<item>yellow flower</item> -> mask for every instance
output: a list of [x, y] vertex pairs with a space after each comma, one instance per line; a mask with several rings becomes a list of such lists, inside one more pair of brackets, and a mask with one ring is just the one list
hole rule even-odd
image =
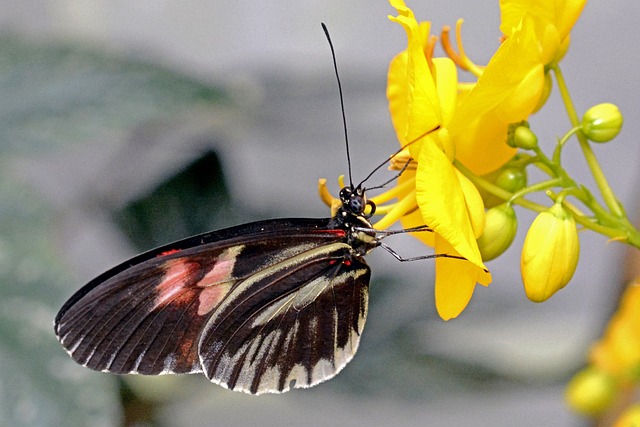
[[614, 425], [614, 427], [635, 427], [640, 426], [640, 404], [635, 404], [625, 410], [621, 416]]
[[[523, 2], [505, 1], [501, 2], [505, 39], [486, 67], [477, 66], [465, 55], [461, 42], [461, 20], [457, 26], [459, 55], [450, 47], [447, 30], [442, 30], [443, 46], [450, 57], [434, 58], [433, 51], [437, 38], [430, 35], [430, 23], [417, 21], [411, 9], [401, 0], [389, 0], [399, 15], [388, 17], [406, 30], [408, 41], [407, 48], [392, 59], [389, 67], [387, 93], [392, 122], [401, 146], [406, 148], [392, 159], [392, 167], [398, 169], [407, 166], [396, 187], [371, 199], [377, 206], [376, 214], [385, 215], [373, 226], [383, 230], [399, 220], [407, 228], [428, 224], [435, 233], [415, 233], [416, 237], [434, 248], [436, 252], [465, 257], [466, 261], [437, 257], [435, 293], [438, 313], [445, 320], [458, 316], [468, 303], [477, 283], [488, 285], [492, 278], [484, 266], [476, 240], [483, 233], [485, 218], [483, 202], [476, 188], [457, 168], [479, 175], [486, 175], [499, 169], [513, 157], [517, 149], [506, 144], [508, 128], [511, 123], [523, 121], [545, 101], [550, 89], [550, 79], [545, 74], [545, 63], [560, 58], [568, 42], [568, 34], [581, 10], [580, 3], [570, 0], [571, 4], [555, 6], [554, 2], [542, 0], [535, 7]], [[459, 83], [456, 65], [478, 76], [478, 83]], [[332, 202], [325, 189], [325, 201]]]
[[561, 58], [568, 48], [570, 31], [579, 17], [586, 3], [586, 0], [539, 0], [535, 1], [525, 0], [500, 0], [501, 18], [500, 29], [506, 37], [510, 37], [516, 30], [525, 16], [529, 17], [534, 20], [535, 24], [536, 37], [539, 41], [540, 50], [545, 64]]
[[568, 283], [576, 269], [579, 256], [579, 240], [575, 221], [572, 215], [562, 206], [561, 202], [556, 202], [550, 209], [539, 214], [533, 222], [528, 232], [523, 245], [521, 260], [521, 272], [527, 297], [534, 302], [541, 302], [546, 300]]
[[521, 24], [508, 39], [503, 42], [491, 59], [476, 83], [458, 108], [450, 126], [450, 134], [456, 141], [456, 157], [467, 167], [475, 173], [482, 175], [496, 170], [516, 154], [517, 148], [509, 147], [505, 142], [509, 124], [527, 119], [538, 105], [544, 92], [545, 82], [545, 75], [532, 18], [522, 19]]
[[386, 228], [400, 218], [405, 228], [427, 224], [434, 230], [433, 236], [426, 233], [416, 233], [416, 237], [435, 247], [436, 253], [445, 253], [465, 257], [469, 262], [453, 259], [437, 258], [435, 291], [437, 312], [446, 320], [458, 316], [470, 300], [476, 283], [487, 285], [492, 279], [483, 263], [475, 240], [482, 232], [484, 224], [484, 210], [481, 198], [477, 190], [452, 164], [455, 158], [455, 148], [447, 130], [447, 126], [454, 114], [457, 100], [457, 73], [454, 62], [447, 58], [432, 58], [424, 52], [429, 49], [429, 23], [418, 23], [410, 9], [400, 0], [390, 0], [400, 15], [389, 19], [402, 24], [408, 36], [408, 48], [393, 59], [389, 68], [387, 93], [393, 123], [402, 147], [411, 141], [405, 157], [418, 163], [400, 177], [396, 197], [401, 201], [385, 217], [375, 224], [376, 228]]
[[637, 382], [640, 378], [640, 336], [638, 332], [640, 328], [640, 280], [636, 279], [626, 290], [622, 297], [620, 307], [611, 319], [602, 339], [592, 347], [590, 354], [590, 362], [626, 383]]
[[[637, 385], [640, 380], [640, 309], [640, 277], [630, 284], [622, 295], [620, 305], [616, 313], [612, 317], [601, 339], [592, 346], [589, 355], [589, 365], [573, 377], [567, 386], [565, 394], [568, 404], [576, 411], [584, 414], [597, 416], [611, 407], [617, 397], [619, 390], [628, 390]], [[616, 424], [621, 426], [632, 425], [624, 423], [630, 420], [638, 420], [639, 412], [637, 406], [635, 410], [630, 410], [627, 415], [623, 415]]]
[[568, 384], [565, 393], [565, 399], [568, 405], [575, 411], [585, 415], [594, 416], [600, 415], [609, 408], [616, 398], [618, 391], [617, 383], [611, 375], [595, 367], [588, 367], [575, 375]]
[[[455, 141], [457, 159], [476, 174], [483, 175], [497, 169], [513, 156], [516, 150], [502, 145], [509, 124], [524, 120], [541, 106], [549, 95], [550, 81], [545, 74], [545, 65], [560, 59], [568, 47], [569, 33], [582, 11], [586, 0], [542, 0], [533, 2], [526, 0], [500, 0], [502, 19], [501, 28], [506, 38], [479, 76], [478, 82], [472, 87], [458, 108], [449, 128], [451, 136]], [[462, 63], [470, 62], [465, 56]]]

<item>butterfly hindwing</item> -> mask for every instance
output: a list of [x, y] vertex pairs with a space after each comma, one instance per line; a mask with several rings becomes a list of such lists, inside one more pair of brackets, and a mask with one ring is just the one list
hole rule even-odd
[[248, 278], [233, 290], [233, 303], [222, 304], [208, 321], [200, 341], [200, 352], [205, 374], [214, 381], [232, 389], [258, 394], [265, 392], [280, 392], [289, 390], [291, 381], [295, 381], [295, 387], [309, 387], [334, 376], [350, 361], [357, 349], [367, 310], [369, 269], [364, 263], [355, 260], [343, 264], [350, 248], [343, 243], [335, 243], [309, 250], [275, 265]]
[[369, 275], [369, 269], [346, 241], [346, 231], [330, 227], [330, 220], [294, 220], [263, 221], [197, 236], [142, 254], [98, 277], [81, 289], [63, 306], [55, 321], [56, 334], [71, 356], [78, 362], [93, 369], [121, 373], [159, 374], [204, 372], [213, 381], [234, 389], [253, 393], [286, 391], [293, 379], [298, 387], [312, 385], [334, 376], [351, 358], [356, 350], [366, 315]]

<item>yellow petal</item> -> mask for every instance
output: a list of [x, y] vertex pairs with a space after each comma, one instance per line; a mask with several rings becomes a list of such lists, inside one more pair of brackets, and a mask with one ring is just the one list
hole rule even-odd
[[556, 16], [556, 26], [560, 34], [561, 40], [568, 36], [571, 30], [577, 21], [586, 4], [586, 0], [563, 0], [560, 4], [562, 7]]
[[544, 70], [535, 36], [532, 19], [524, 19], [517, 31], [501, 45], [490, 61], [479, 80], [459, 107], [449, 127], [451, 136], [456, 137], [468, 129], [469, 123], [492, 111], [496, 111], [495, 116], [506, 124], [526, 119], [536, 106], [541, 96], [544, 86]]
[[[402, 227], [406, 229], [421, 226], [426, 224], [419, 210], [417, 210], [405, 216], [401, 219]], [[416, 232], [410, 234], [424, 244], [430, 247], [435, 247], [435, 233], [431, 232]]]
[[442, 123], [442, 118], [440, 114], [440, 108], [435, 83], [424, 52], [424, 48], [428, 39], [430, 23], [424, 22], [420, 24], [416, 21], [412, 11], [405, 6], [403, 2], [396, 0], [390, 2], [398, 11], [399, 15], [395, 17], [389, 16], [390, 20], [401, 24], [407, 33], [408, 43], [405, 69], [403, 74], [402, 66], [403, 59], [398, 60], [393, 69], [393, 80], [400, 83], [403, 77], [407, 88], [405, 101], [406, 105], [407, 124], [406, 133], [401, 129], [396, 128], [400, 140], [408, 142], [412, 141], [434, 129]]
[[433, 58], [432, 61], [435, 71], [436, 88], [438, 94], [443, 126], [447, 126], [452, 119], [457, 105], [458, 83], [457, 68], [454, 62], [447, 56], [442, 58]]
[[551, 23], [555, 22], [556, 11], [555, 10], [555, 0], [539, 0], [535, 1], [525, 0], [500, 0], [501, 21], [500, 30], [504, 35], [509, 36], [517, 29], [523, 17], [527, 14], [545, 21]]
[[566, 51], [568, 44], [565, 47], [565, 52], [561, 51], [563, 46], [561, 38], [557, 28], [553, 24], [546, 22], [535, 21], [535, 31], [539, 46], [539, 50], [541, 55], [541, 60], [544, 65], [548, 64], [555, 59], [560, 59]]
[[394, 57], [391, 62], [389, 67], [387, 79], [387, 90], [386, 94], [389, 102], [389, 109], [393, 125], [401, 147], [405, 146], [407, 142], [406, 138], [408, 119], [408, 102], [407, 59], [408, 55], [405, 50]]
[[534, 110], [538, 104], [543, 92], [545, 84], [544, 66], [540, 63], [532, 67], [522, 79], [518, 85], [513, 87], [509, 95], [501, 103], [497, 105], [496, 114], [501, 121], [507, 123], [514, 123], [526, 119]]
[[551, 23], [558, 29], [561, 39], [563, 39], [568, 35], [581, 13], [586, 3], [586, 0], [539, 0], [535, 1], [525, 0], [500, 0], [501, 20], [500, 30], [509, 37], [513, 31], [518, 25], [520, 21], [525, 14], [531, 15], [541, 20]]
[[[476, 283], [487, 284], [491, 282], [491, 275], [470, 262], [463, 260], [440, 257], [436, 259], [435, 264], [436, 277], [435, 282], [435, 302], [438, 313], [442, 319], [447, 320], [457, 317], [464, 309], [468, 304], [472, 296]], [[436, 242], [435, 249], [436, 253], [444, 253], [452, 255], [460, 255], [445, 239], [436, 234]]]
[[416, 199], [425, 222], [455, 248], [456, 251], [480, 268], [484, 269], [469, 215], [463, 189], [453, 166], [447, 157], [430, 138], [426, 138], [421, 151], [416, 174]]
[[451, 139], [447, 128], [442, 127], [426, 136], [423, 141], [419, 141], [419, 144], [413, 144], [418, 146], [412, 149], [410, 145], [410, 149], [413, 159], [420, 159], [420, 151], [422, 144], [428, 141], [434, 142], [446, 155], [450, 162], [453, 162], [456, 157], [456, 148], [452, 139]]
[[457, 110], [449, 126], [449, 132], [455, 144], [457, 159], [474, 173], [481, 175], [489, 173], [499, 168], [513, 156], [517, 150], [506, 145], [507, 129], [509, 123], [527, 119], [539, 103], [544, 91], [545, 83], [544, 68], [541, 61], [531, 19], [525, 19], [514, 35], [503, 43], [491, 60], [477, 83], [464, 99]]
[[483, 200], [478, 190], [473, 183], [466, 178], [462, 173], [456, 169], [454, 169], [456, 173], [462, 189], [468, 214], [474, 235], [476, 240], [483, 234], [485, 225], [485, 213]]
[[510, 147], [506, 143], [508, 124], [499, 120], [495, 112], [490, 112], [474, 120], [470, 121], [465, 131], [459, 134], [453, 139], [456, 147], [456, 159], [477, 175], [484, 175], [494, 171], [501, 167], [513, 157], [517, 151], [517, 148]]

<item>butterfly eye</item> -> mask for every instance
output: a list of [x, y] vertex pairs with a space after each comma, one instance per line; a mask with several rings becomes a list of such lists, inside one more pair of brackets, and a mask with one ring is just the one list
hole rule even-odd
[[360, 214], [363, 212], [366, 205], [363, 197], [362, 197], [358, 195], [352, 195], [348, 203], [350, 211], [355, 214]]

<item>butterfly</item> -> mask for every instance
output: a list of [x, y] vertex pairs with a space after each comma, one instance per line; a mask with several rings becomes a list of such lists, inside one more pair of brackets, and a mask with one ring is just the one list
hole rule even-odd
[[345, 201], [334, 217], [327, 219], [277, 219], [251, 223], [191, 237], [136, 256], [97, 277], [74, 294], [62, 307], [55, 320], [55, 333], [74, 361], [92, 369], [122, 374], [133, 373], [152, 375], [171, 373], [203, 373], [212, 381], [230, 389], [256, 394], [288, 391], [293, 380], [296, 387], [310, 387], [334, 376], [351, 360], [357, 349], [366, 318], [370, 270], [362, 257], [380, 243], [363, 211], [366, 204], [362, 189], [346, 187], [340, 192]]
[[[275, 219], [251, 223], [202, 234], [145, 252], [103, 273], [76, 292], [61, 308], [54, 321], [55, 334], [73, 360], [91, 369], [121, 374], [135, 373], [148, 375], [202, 373], [213, 382], [232, 390], [254, 394], [286, 392], [291, 388], [310, 387], [335, 376], [355, 355], [367, 316], [370, 270], [363, 257], [380, 245], [401, 261], [446, 256], [441, 254], [404, 259], [381, 241], [386, 235], [408, 231], [432, 231], [427, 227], [398, 231], [373, 229], [370, 219], [377, 206], [365, 196], [364, 180], [356, 186], [351, 181], [339, 192], [340, 204], [330, 219]], [[342, 92], [338, 78], [341, 103]], [[347, 158], [350, 165], [347, 140]]]

